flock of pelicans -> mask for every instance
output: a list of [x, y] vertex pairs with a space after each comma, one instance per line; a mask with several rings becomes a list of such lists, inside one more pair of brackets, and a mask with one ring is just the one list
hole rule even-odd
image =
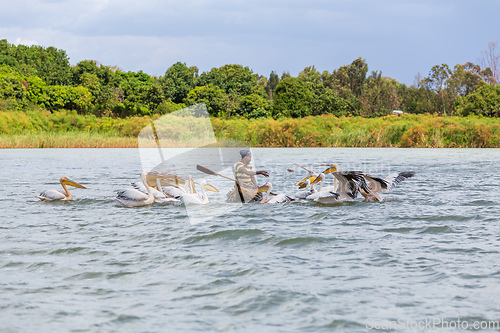
[[[307, 176], [296, 184], [298, 188], [293, 195], [283, 194], [276, 194], [272, 192], [272, 184], [268, 182], [258, 188], [256, 193], [266, 193], [257, 200], [261, 203], [289, 203], [293, 201], [312, 201], [325, 204], [336, 203], [355, 200], [360, 193], [367, 202], [383, 201], [382, 193], [389, 191], [406, 179], [414, 176], [415, 172], [407, 172], [393, 173], [382, 179], [359, 171], [339, 171], [337, 164], [330, 164], [327, 169], [319, 174], [294, 163], [308, 172]], [[175, 170], [171, 170], [163, 173], [143, 171], [140, 176], [141, 180], [132, 184], [132, 188], [118, 191], [115, 199], [125, 207], [134, 207], [150, 205], [155, 202], [162, 203], [208, 204], [209, 200], [205, 190], [219, 192], [216, 188], [203, 180], [196, 184], [189, 175], [187, 178], [167, 173]], [[60, 181], [64, 191], [54, 190], [46, 190], [36, 197], [44, 201], [73, 200], [72, 196], [66, 185], [85, 189], [86, 187], [63, 176]], [[211, 175], [217, 175], [228, 179], [235, 180], [216, 173], [202, 166], [197, 166], [198, 170]], [[327, 174], [333, 175], [333, 184], [327, 184]], [[201, 189], [196, 191], [196, 185]], [[288, 172], [295, 172], [289, 168]]]

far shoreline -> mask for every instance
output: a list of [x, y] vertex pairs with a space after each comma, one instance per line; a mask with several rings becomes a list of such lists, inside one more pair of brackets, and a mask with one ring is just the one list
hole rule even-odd
[[[319, 148], [323, 147], [368, 148], [500, 148], [500, 119], [475, 116], [463, 117], [420, 114], [406, 114], [399, 116], [392, 115], [376, 118], [348, 117], [336, 117], [332, 115], [311, 116], [299, 119], [291, 118], [274, 119], [270, 118], [250, 119], [232, 118], [226, 119], [210, 118], [214, 135], [217, 140], [244, 142], [252, 147], [285, 148]], [[145, 117], [128, 118], [117, 121], [98, 118], [84, 119], [77, 115], [63, 113], [26, 114], [19, 112], [3, 113], [7, 121], [4, 127], [0, 129], [0, 149], [31, 148], [139, 148], [138, 136], [142, 129], [156, 119]], [[73, 117], [76, 124], [80, 120], [80, 126], [62, 126], [63, 116]], [[167, 134], [174, 136], [179, 135], [185, 126], [169, 127]], [[182, 118], [186, 125], [196, 124], [196, 118]]]

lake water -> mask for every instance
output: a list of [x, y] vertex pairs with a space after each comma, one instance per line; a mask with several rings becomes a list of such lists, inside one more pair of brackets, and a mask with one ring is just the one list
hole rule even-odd
[[[391, 326], [399, 331], [428, 330], [444, 326], [451, 329], [481, 327], [500, 321], [500, 175], [500, 149], [367, 149], [357, 148], [269, 149], [253, 149], [256, 168], [270, 171], [274, 191], [293, 193], [292, 185], [307, 174], [291, 162], [312, 168], [315, 163], [337, 163], [342, 170], [360, 170], [381, 178], [391, 172], [415, 171], [416, 175], [385, 195], [386, 201], [379, 203], [354, 202], [332, 205], [293, 202], [287, 205], [232, 205], [224, 202], [225, 195], [232, 187], [231, 181], [218, 177], [205, 177], [221, 191], [209, 195], [211, 202], [208, 206], [190, 207], [155, 204], [149, 207], [125, 208], [114, 200], [117, 190], [129, 187], [130, 182], [137, 181], [142, 168], [138, 149], [70, 149], [0, 150], [0, 210], [0, 332], [324, 332], [366, 332], [376, 327], [386, 332]], [[58, 180], [63, 175], [86, 186], [87, 190], [69, 187], [75, 199], [71, 202], [40, 202], [36, 197], [42, 190], [60, 187]], [[206, 176], [193, 169], [193, 177]]]

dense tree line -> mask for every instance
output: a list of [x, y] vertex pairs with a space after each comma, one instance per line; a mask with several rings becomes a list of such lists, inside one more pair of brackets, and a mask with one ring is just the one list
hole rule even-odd
[[234, 64], [225, 65], [200, 74], [198, 68], [178, 62], [169, 67], [163, 76], [155, 77], [142, 72], [125, 72], [115, 67], [100, 65], [97, 61], [85, 60], [71, 67], [66, 52], [52, 47], [14, 45], [0, 39], [0, 108], [13, 108], [21, 110], [34, 104], [52, 111], [63, 109], [74, 110], [81, 114], [121, 117], [169, 113], [187, 106], [205, 102], [210, 115], [224, 118], [231, 117], [257, 118], [268, 117], [300, 117], [325, 114], [371, 117], [386, 115], [393, 110], [403, 110], [409, 113], [435, 113], [443, 115], [462, 115], [477, 114], [496, 117], [500, 115], [499, 57], [495, 51], [496, 43], [491, 43], [482, 66], [470, 62], [451, 68], [445, 64], [434, 66], [426, 77], [417, 77], [414, 85], [407, 86], [383, 75], [378, 71], [368, 72], [368, 64], [361, 58], [332, 71], [319, 72], [314, 66], [306, 67], [295, 78], [286, 72], [280, 76], [273, 71], [268, 77], [254, 73], [250, 68]]

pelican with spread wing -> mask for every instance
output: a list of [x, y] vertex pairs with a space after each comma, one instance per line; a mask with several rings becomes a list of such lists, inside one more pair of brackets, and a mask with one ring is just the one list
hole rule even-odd
[[53, 201], [70, 200], [74, 200], [71, 194], [65, 185], [69, 185], [74, 187], [86, 189], [86, 187], [76, 182], [71, 180], [66, 177], [60, 177], [60, 183], [64, 190], [64, 192], [59, 190], [47, 190], [42, 192], [36, 197], [43, 201]]
[[321, 181], [320, 189], [306, 198], [306, 199], [321, 203], [337, 203], [347, 201], [353, 201], [359, 193], [360, 189], [364, 190], [368, 193], [370, 192], [362, 172], [358, 171], [336, 171], [332, 173], [338, 181], [338, 185], [335, 191], [332, 189], [323, 190], [322, 186], [325, 176], [322, 172], [314, 182], [318, 182]]
[[360, 193], [362, 194], [366, 201], [371, 202], [377, 201], [382, 202], [383, 200], [382, 193], [394, 189], [398, 185], [405, 180], [414, 176], [416, 172], [402, 172], [400, 173], [394, 173], [390, 174], [384, 179], [374, 177], [368, 174], [364, 174], [364, 178], [366, 179], [368, 186], [369, 191], [365, 191], [364, 189], [360, 189]]

